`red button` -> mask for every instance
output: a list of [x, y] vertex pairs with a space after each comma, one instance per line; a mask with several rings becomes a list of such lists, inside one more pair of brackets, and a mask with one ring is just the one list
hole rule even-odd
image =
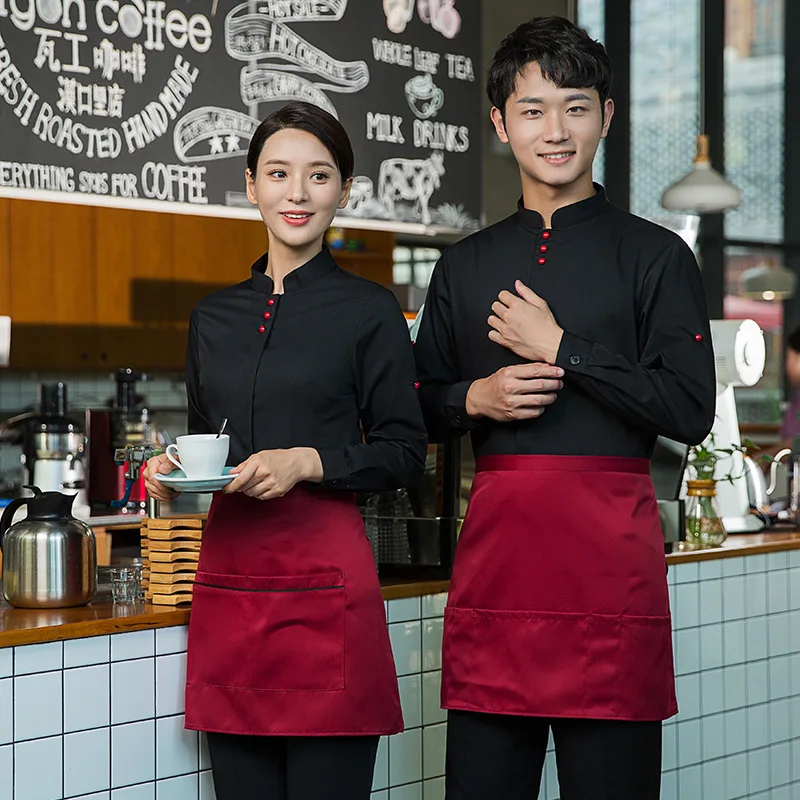
[[700, 342], [703, 340], [703, 336], [699, 334], [695, 335], [695, 340], [696, 342]]
[[418, 381], [417, 380], [414, 384], [414, 388], [417, 389], [419, 389], [420, 386], [420, 382]]
[[274, 298], [270, 298], [268, 301], [268, 305], [273, 306], [275, 302]]
[[263, 316], [264, 316], [264, 319], [268, 319], [271, 317], [271, 313], [269, 312], [265, 312]]
[[264, 333], [266, 329], [264, 325], [261, 325], [258, 330], [259, 330], [259, 333]]
[[547, 239], [551, 238], [551, 231], [547, 230], [546, 230], [542, 232], [542, 238]]
[[538, 264], [543, 265], [546, 263], [546, 259], [543, 257], [539, 257], [538, 260]]
[[545, 244], [543, 244], [539, 246], [540, 252], [545, 253], [548, 251], [548, 246]]

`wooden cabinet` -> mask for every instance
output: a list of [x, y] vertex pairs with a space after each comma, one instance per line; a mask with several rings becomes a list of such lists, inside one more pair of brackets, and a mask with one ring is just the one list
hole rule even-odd
[[10, 295], [11, 289], [10, 250], [9, 244], [10, 238], [10, 200], [0, 197], [0, 316], [9, 316], [11, 311], [11, 299]]
[[[188, 317], [197, 300], [209, 293], [247, 278], [250, 266], [266, 248], [266, 232], [259, 220], [236, 220], [18, 200], [0, 198], [0, 314], [12, 316], [11, 369], [97, 371], [124, 365], [146, 370], [183, 370]], [[385, 284], [392, 281], [394, 234], [356, 230], [350, 234], [365, 242], [365, 252], [339, 252], [335, 255], [342, 267]]]

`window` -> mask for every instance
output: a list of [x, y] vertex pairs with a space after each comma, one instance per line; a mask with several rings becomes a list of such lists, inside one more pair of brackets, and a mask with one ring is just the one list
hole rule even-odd
[[[740, 208], [725, 213], [725, 235], [730, 240], [781, 242], [783, 238], [783, 171], [785, 64], [783, 50], [784, 0], [726, 0], [725, 61], [725, 123], [726, 175], [743, 192]], [[755, 387], [736, 389], [740, 417], [746, 422], [773, 423], [780, 421], [780, 403], [783, 396], [783, 304], [778, 301], [758, 301], [741, 298], [739, 282], [742, 272], [749, 267], [783, 263], [780, 251], [729, 247], [726, 251], [724, 308], [726, 318], [754, 318], [765, 334], [767, 361], [764, 376]]]
[[[594, 40], [604, 41], [604, 24], [605, 0], [578, 0], [578, 24], [586, 30]], [[602, 184], [604, 180], [604, 141], [601, 141], [593, 165], [593, 180]]]
[[667, 214], [659, 203], [664, 190], [690, 170], [695, 150], [695, 141], [698, 133], [700, 10], [699, 0], [632, 0], [631, 16], [631, 212], [650, 219], [657, 219]]
[[397, 246], [394, 251], [393, 281], [397, 284], [409, 284], [425, 290], [428, 286], [433, 269], [442, 252], [437, 248], [423, 247]]
[[782, 201], [783, 183], [784, 76], [785, 65], [783, 51], [783, 0], [726, 0], [725, 65], [725, 125], [726, 175], [742, 192], [742, 202], [738, 209], [725, 213], [725, 236], [734, 239], [776, 242], [783, 239]]
[[780, 252], [730, 247], [726, 249], [724, 313], [725, 319], [752, 319], [758, 323], [764, 333], [766, 349], [766, 363], [763, 376], [754, 387], [739, 387], [735, 390], [740, 421], [747, 422], [772, 423], [780, 421], [783, 372], [783, 303], [749, 299], [740, 296], [740, 283], [742, 274], [748, 269], [759, 266], [782, 265], [782, 257]]

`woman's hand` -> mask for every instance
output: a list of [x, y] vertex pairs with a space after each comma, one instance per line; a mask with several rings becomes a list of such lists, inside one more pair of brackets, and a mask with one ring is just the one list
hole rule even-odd
[[312, 448], [292, 448], [284, 450], [266, 450], [255, 453], [230, 472], [238, 476], [222, 490], [226, 493], [241, 492], [256, 499], [265, 500], [281, 497], [290, 491], [297, 483], [305, 481], [321, 482], [324, 477], [322, 463], [318, 452]]
[[166, 454], [162, 454], [153, 457], [148, 460], [143, 474], [146, 489], [150, 497], [163, 502], [168, 502], [175, 498], [179, 492], [165, 485], [156, 479], [156, 474], [168, 474], [175, 470], [175, 466], [169, 459]]

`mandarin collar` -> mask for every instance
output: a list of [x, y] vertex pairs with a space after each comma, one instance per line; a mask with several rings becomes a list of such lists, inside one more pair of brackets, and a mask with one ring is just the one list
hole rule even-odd
[[[552, 215], [551, 224], [552, 229], [563, 228], [583, 223], [607, 211], [610, 205], [607, 199], [604, 188], [598, 183], [593, 183], [595, 194], [578, 202], [558, 208]], [[538, 211], [525, 208], [521, 198], [518, 202], [517, 220], [522, 227], [534, 232], [541, 232], [544, 228], [544, 221], [542, 216]]]
[[[323, 245], [322, 250], [307, 262], [289, 273], [284, 279], [284, 292], [299, 290], [307, 286], [335, 269], [337, 265], [327, 246]], [[251, 283], [254, 290], [266, 294], [273, 294], [274, 288], [274, 280], [265, 273], [268, 263], [268, 253], [264, 253], [251, 267]]]

